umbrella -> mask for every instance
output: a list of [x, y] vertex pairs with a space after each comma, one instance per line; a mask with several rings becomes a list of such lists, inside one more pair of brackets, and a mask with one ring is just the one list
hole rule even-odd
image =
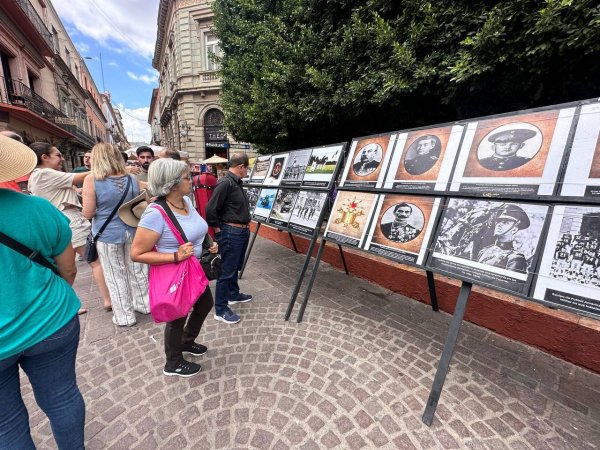
[[[165, 147], [153, 145], [149, 145], [146, 147], [150, 147], [154, 152], [154, 156], [158, 156], [159, 152], [165, 148]], [[129, 149], [124, 152], [128, 155], [128, 157], [137, 155], [136, 154], [136, 150], [140, 147], [133, 147]]]
[[226, 159], [216, 155], [213, 155], [213, 156], [201, 162], [203, 164], [219, 164], [226, 163], [229, 161]]

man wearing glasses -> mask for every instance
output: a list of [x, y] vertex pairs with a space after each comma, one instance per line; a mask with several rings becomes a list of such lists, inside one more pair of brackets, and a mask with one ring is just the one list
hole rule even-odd
[[206, 221], [215, 231], [215, 238], [219, 245], [221, 256], [221, 274], [216, 284], [215, 307], [214, 319], [229, 324], [235, 324], [241, 320], [239, 316], [231, 310], [229, 306], [239, 303], [245, 303], [253, 300], [251, 295], [241, 293], [238, 283], [238, 272], [242, 266], [249, 240], [249, 224], [251, 219], [248, 200], [242, 186], [242, 181], [248, 174], [249, 159], [245, 153], [235, 153], [230, 158], [228, 163], [229, 169], [225, 176], [220, 179], [206, 207]]

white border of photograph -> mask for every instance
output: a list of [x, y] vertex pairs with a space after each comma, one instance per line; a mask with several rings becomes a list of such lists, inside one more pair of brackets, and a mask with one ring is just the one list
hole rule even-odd
[[[344, 144], [338, 144], [334, 145], [317, 147], [313, 148], [311, 156], [316, 152], [330, 149], [338, 151], [338, 158], [334, 167], [334, 171], [330, 174], [312, 174], [305, 172], [302, 183], [309, 182], [318, 182], [327, 183], [328, 186], [330, 186], [332, 181], [335, 174], [335, 171], [340, 161], [343, 157]], [[302, 187], [310, 190], [312, 188], [318, 186], [304, 185], [303, 183]]]
[[[465, 177], [459, 174], [464, 173], [471, 147], [479, 121], [469, 122], [467, 127], [457, 161], [456, 167], [450, 187], [451, 192], [459, 192], [461, 184], [467, 184], [512, 185], [516, 184], [523, 185], [538, 185], [537, 195], [552, 195], [561, 165], [564, 152], [576, 108], [560, 109], [552, 138], [543, 173], [541, 177]], [[512, 116], [517, 122], [521, 114]]]
[[[267, 221], [269, 217], [276, 198], [278, 189], [275, 187], [276, 188], [272, 188], [268, 187], [270, 188], [262, 188], [259, 194], [259, 198], [256, 205], [253, 216], [254, 218], [259, 217], [265, 221]], [[274, 191], [273, 202], [273, 204], [269, 210], [267, 215], [259, 214], [257, 212], [258, 209], [265, 210], [265, 208], [259, 208], [258, 204], [259, 206], [260, 199], [264, 191]]]
[[[381, 168], [375, 187], [380, 188], [382, 187], [385, 176], [388, 169], [389, 161], [395, 145], [397, 137], [397, 133], [391, 133], [389, 136], [387, 148], [383, 159], [381, 162]], [[354, 163], [353, 159], [358, 142], [364, 140], [369, 139], [371, 137], [361, 137], [359, 138], [354, 138], [349, 151], [342, 177], [341, 176], [340, 186], [344, 186], [350, 170]], [[358, 180], [352, 180], [353, 187], [357, 185], [361, 182]], [[374, 181], [365, 181], [364, 184], [366, 188]], [[370, 136], [373, 138], [378, 136]]]
[[[371, 195], [375, 197], [375, 199], [372, 204], [366, 216], [365, 225], [364, 229], [358, 241], [357, 248], [361, 248], [365, 240], [367, 233], [371, 226], [371, 223], [373, 219], [373, 212], [378, 202], [378, 198], [377, 197], [381, 194], [376, 194], [360, 192], [361, 195]], [[329, 218], [327, 222], [327, 226], [324, 233], [325, 238], [327, 239], [327, 233], [330, 232], [330, 226], [332, 222], [333, 215], [339, 200], [340, 196], [338, 195], [331, 210], [332, 211]], [[336, 231], [331, 231], [331, 233], [352, 239], [358, 239], [356, 238], [339, 233]], [[342, 191], [345, 192], [353, 192], [351, 191]], [[352, 244], [351, 247], [355, 247]]]
[[260, 176], [257, 178], [255, 177], [254, 172], [256, 168], [257, 163], [262, 159], [264, 161], [269, 160], [269, 166], [266, 173], [267, 175], [269, 172], [271, 157], [273, 155], [264, 155], [262, 156], [257, 156], [253, 169], [253, 172], [250, 177], [250, 183], [261, 182], [263, 181], [266, 176]]
[[577, 127], [566, 170], [560, 195], [565, 196], [574, 196], [581, 197], [585, 195], [586, 188], [589, 186], [600, 186], [600, 179], [596, 178], [588, 178], [592, 164], [600, 130], [600, 103], [595, 103], [582, 106]]
[[[425, 257], [427, 252], [430, 239], [437, 221], [438, 213], [440, 205], [442, 199], [439, 197], [423, 197], [423, 201], [433, 199], [433, 205], [421, 247], [416, 260], [415, 264], [419, 265], [423, 265], [425, 261]], [[401, 194], [390, 193], [388, 194], [380, 194], [371, 222], [371, 226], [363, 249], [370, 250], [370, 248], [376, 226], [378, 226], [377, 221], [386, 195], [400, 195], [405, 196]], [[417, 255], [415, 253], [389, 246], [384, 246], [381, 244], [376, 244], [396, 252], [404, 252], [404, 253]], [[410, 197], [410, 194], [406, 194], [406, 197]]]
[[[416, 180], [412, 179], [400, 180], [396, 180], [395, 177], [403, 155], [409, 132], [401, 133], [397, 139], [392, 158], [383, 187], [386, 189], [392, 189], [395, 183], [417, 184], [430, 183], [435, 183], [434, 191], [445, 191], [449, 183], [453, 165], [456, 158], [464, 128], [462, 125], [453, 125], [450, 134], [441, 164], [437, 179], [425, 180]], [[424, 134], [429, 130], [418, 130], [414, 132], [422, 131]], [[434, 127], [438, 129], [443, 127]]]
[[[281, 153], [279, 154], [272, 154], [270, 164], [268, 169], [267, 174], [263, 181], [263, 185], [268, 186], [279, 186], [283, 178], [284, 171], [289, 157], [289, 153]], [[276, 179], [271, 178], [270, 175], [272, 170], [276, 159], [283, 157], [284, 159], [280, 173], [280, 176]]]
[[[561, 291], [566, 293], [588, 298], [600, 302], [600, 288], [587, 286], [572, 282], [562, 280], [552, 277], [550, 273], [557, 242], [560, 236], [560, 232], [566, 208], [582, 208], [596, 210], [600, 213], [600, 206], [557, 205], [554, 208], [540, 265], [539, 273], [537, 277], [534, 291], [532, 297], [535, 299], [546, 302], [544, 299], [546, 290], [549, 289]], [[565, 306], [553, 302], [549, 302], [560, 307]], [[592, 314], [585, 311], [580, 311], [585, 314]], [[571, 308], [577, 310], [577, 307]]]

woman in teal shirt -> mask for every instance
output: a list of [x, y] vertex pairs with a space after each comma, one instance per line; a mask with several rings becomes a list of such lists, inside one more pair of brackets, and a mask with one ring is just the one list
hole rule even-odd
[[[28, 413], [21, 397], [19, 378], [19, 366], [30, 380], [38, 405], [48, 416], [58, 449], [82, 449], [85, 414], [85, 404], [76, 383], [75, 361], [79, 339], [79, 321], [77, 312], [81, 304], [71, 286], [75, 278], [76, 270], [68, 219], [46, 200], [0, 188], [0, 231], [25, 246], [40, 253], [47, 260], [55, 264], [61, 276], [0, 242], [0, 259], [3, 263], [3, 279], [0, 285], [0, 397], [2, 404], [0, 411], [0, 448], [34, 449], [28, 422]], [[15, 140], [0, 135], [0, 182], [26, 175], [35, 167], [36, 157], [34, 152]]]

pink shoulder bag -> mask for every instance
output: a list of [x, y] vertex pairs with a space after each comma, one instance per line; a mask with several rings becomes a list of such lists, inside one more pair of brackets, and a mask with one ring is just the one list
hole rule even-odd
[[[209, 281], [203, 271], [197, 258], [193, 256], [178, 263], [172, 263], [150, 266], [149, 275], [149, 295], [150, 311], [155, 323], [168, 322], [178, 319], [187, 315], [195, 303], [208, 286]], [[181, 246], [185, 242], [181, 235], [165, 212], [160, 206], [154, 204], [150, 206], [158, 209]]]

